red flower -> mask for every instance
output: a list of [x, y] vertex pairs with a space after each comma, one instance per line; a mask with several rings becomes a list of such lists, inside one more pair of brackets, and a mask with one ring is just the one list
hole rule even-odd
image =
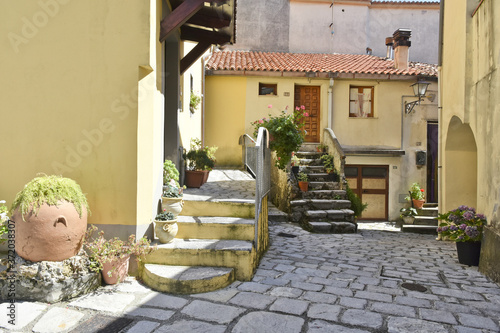
[[420, 189], [421, 192], [424, 192], [424, 189]]

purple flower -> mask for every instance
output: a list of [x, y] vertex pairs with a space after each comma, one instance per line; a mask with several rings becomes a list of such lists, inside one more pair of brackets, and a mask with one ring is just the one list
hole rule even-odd
[[463, 234], [462, 236], [461, 234], [458, 238], [457, 236], [457, 240], [463, 240], [464, 238]]
[[477, 214], [476, 216], [478, 219], [485, 220], [486, 218], [484, 214]]
[[448, 230], [448, 228], [449, 227], [446, 226], [442, 227], [442, 231], [444, 231], [444, 232]]
[[469, 207], [465, 206], [466, 205], [462, 205], [460, 206], [459, 206], [457, 210], [469, 210]]
[[462, 230], [465, 230], [467, 226], [466, 224], [462, 224], [458, 227]]
[[472, 227], [468, 226], [465, 231], [465, 234], [471, 238], [474, 238], [478, 236], [479, 234], [477, 227]]
[[454, 231], [458, 230], [458, 229], [456, 225], [451, 225], [450, 227], [450, 231]]
[[442, 231], [442, 227], [438, 227], [437, 230], [437, 232], [441, 232]]
[[469, 210], [465, 212], [464, 211], [463, 218], [467, 220], [471, 220], [473, 219], [475, 214], [471, 211]]

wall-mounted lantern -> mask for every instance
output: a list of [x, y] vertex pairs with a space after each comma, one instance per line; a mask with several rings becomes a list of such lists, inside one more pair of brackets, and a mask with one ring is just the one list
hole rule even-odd
[[424, 98], [427, 91], [427, 89], [430, 84], [430, 82], [424, 81], [419, 81], [411, 85], [414, 91], [414, 96], [419, 98], [415, 101], [409, 102], [404, 102], [404, 110], [405, 114], [408, 114], [412, 112], [416, 104], [420, 105], [421, 100]]

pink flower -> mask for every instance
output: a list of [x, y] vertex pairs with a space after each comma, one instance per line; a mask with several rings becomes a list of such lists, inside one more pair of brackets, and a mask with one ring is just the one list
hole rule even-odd
[[305, 106], [303, 104], [302, 106], [301, 104], [300, 109], [305, 110]]
[[272, 108], [272, 104], [270, 104], [266, 107], [271, 108]]
[[288, 110], [288, 106], [289, 108], [288, 104], [285, 108], [285, 110]]
[[281, 157], [278, 157], [278, 160], [281, 160]]
[[303, 115], [306, 117], [307, 117], [310, 115], [306, 112], [305, 111]]
[[297, 111], [301, 110], [300, 109], [298, 106], [294, 109]]
[[262, 124], [263, 122], [263, 120], [259, 120], [259, 124]]

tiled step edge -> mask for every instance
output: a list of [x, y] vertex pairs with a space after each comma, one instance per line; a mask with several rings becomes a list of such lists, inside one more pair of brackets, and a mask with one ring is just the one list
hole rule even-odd
[[142, 276], [144, 283], [153, 289], [158, 291], [176, 294], [189, 294], [209, 292], [225, 287], [233, 282], [235, 278], [234, 269], [225, 267], [182, 266], [176, 266], [152, 264], [146, 264]]

